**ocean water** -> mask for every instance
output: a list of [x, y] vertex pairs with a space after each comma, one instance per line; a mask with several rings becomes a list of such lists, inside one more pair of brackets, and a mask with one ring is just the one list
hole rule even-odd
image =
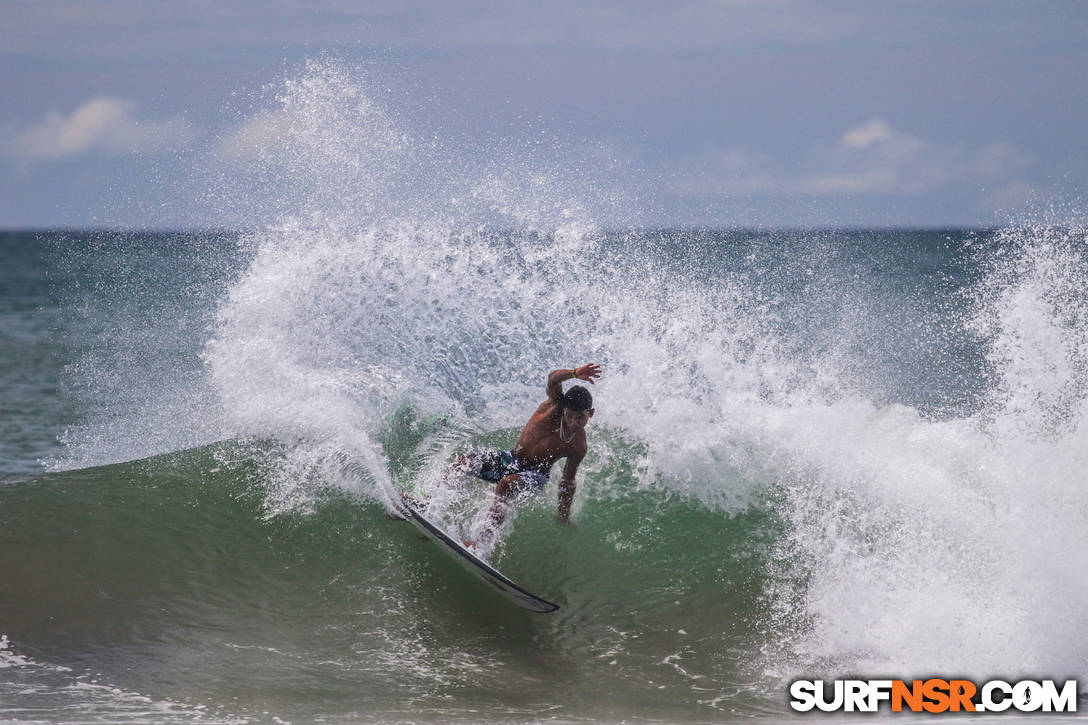
[[[514, 166], [467, 178], [443, 149], [411, 140], [354, 79], [319, 64], [286, 84], [273, 112], [288, 121], [281, 145], [250, 161], [255, 179], [277, 179], [244, 232], [10, 232], [0, 236], [0, 720], [15, 722], [716, 722], [788, 718], [787, 684], [796, 678], [959, 676], [1088, 680], [1088, 476], [1088, 230], [1031, 220], [991, 230], [658, 230], [598, 227], [591, 192], [566, 188], [551, 172]], [[547, 371], [589, 362], [603, 366], [570, 528], [555, 521], [555, 483], [519, 509], [490, 558], [501, 571], [562, 607], [549, 616], [520, 611], [405, 526], [385, 518], [392, 489], [427, 496], [451, 533], [468, 532], [489, 494], [484, 483], [442, 476], [454, 456], [475, 446], [510, 445], [542, 395]], [[222, 203], [238, 206], [253, 189], [222, 188]]]

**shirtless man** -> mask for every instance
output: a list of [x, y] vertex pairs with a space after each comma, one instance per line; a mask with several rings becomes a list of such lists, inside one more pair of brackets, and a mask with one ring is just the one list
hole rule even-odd
[[547, 381], [547, 400], [538, 407], [524, 427], [512, 451], [491, 450], [467, 454], [458, 461], [456, 468], [486, 480], [496, 482], [495, 499], [488, 515], [486, 527], [473, 545], [486, 549], [505, 518], [511, 496], [524, 492], [538, 493], [546, 485], [551, 467], [559, 458], [567, 458], [558, 493], [558, 518], [568, 524], [575, 488], [575, 474], [587, 451], [585, 425], [594, 414], [591, 395], [585, 387], [576, 384], [564, 393], [561, 383], [576, 378], [593, 384], [600, 375], [600, 367], [592, 363], [573, 369], [551, 371]]

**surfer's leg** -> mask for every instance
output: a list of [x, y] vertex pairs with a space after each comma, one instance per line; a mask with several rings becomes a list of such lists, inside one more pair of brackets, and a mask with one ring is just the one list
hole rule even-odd
[[505, 519], [509, 509], [511, 499], [514, 494], [523, 488], [524, 484], [520, 476], [516, 474], [510, 474], [500, 479], [496, 484], [494, 500], [487, 516], [485, 527], [478, 537], [475, 543], [480, 549], [488, 549], [496, 533]]

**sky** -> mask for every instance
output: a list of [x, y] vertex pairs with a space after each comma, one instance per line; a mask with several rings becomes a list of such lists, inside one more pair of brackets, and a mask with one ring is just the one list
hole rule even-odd
[[208, 203], [207, 179], [241, 190], [256, 183], [237, 162], [240, 142], [273, 134], [285, 83], [305, 81], [317, 61], [345, 70], [413, 146], [437, 143], [460, 164], [495, 169], [494, 149], [532, 149], [532, 161], [508, 165], [507, 176], [549, 173], [591, 187], [586, 204], [602, 224], [666, 226], [993, 226], [1015, 219], [1081, 220], [1088, 181], [1088, 3], [1077, 0], [989, 1], [696, 0], [671, 2], [425, 2], [418, 0], [263, 2], [100, 0], [93, 2], [3, 0], [0, 75], [0, 228], [153, 227], [230, 227], [254, 222], [244, 203]]

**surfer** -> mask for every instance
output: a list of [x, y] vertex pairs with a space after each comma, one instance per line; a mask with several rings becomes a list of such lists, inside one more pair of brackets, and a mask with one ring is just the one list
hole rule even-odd
[[575, 378], [592, 384], [600, 375], [600, 367], [593, 363], [573, 369], [554, 370], [548, 376], [546, 389], [548, 398], [536, 410], [525, 425], [512, 451], [489, 450], [469, 453], [461, 457], [454, 465], [455, 469], [496, 483], [495, 496], [483, 530], [475, 542], [465, 542], [471, 546], [486, 549], [504, 520], [512, 497], [519, 494], [536, 494], [546, 486], [551, 467], [560, 458], [566, 459], [558, 495], [558, 519], [569, 524], [570, 511], [576, 487], [575, 480], [576, 472], [587, 451], [585, 426], [594, 414], [591, 393], [584, 386], [576, 385], [564, 392], [562, 383]]

